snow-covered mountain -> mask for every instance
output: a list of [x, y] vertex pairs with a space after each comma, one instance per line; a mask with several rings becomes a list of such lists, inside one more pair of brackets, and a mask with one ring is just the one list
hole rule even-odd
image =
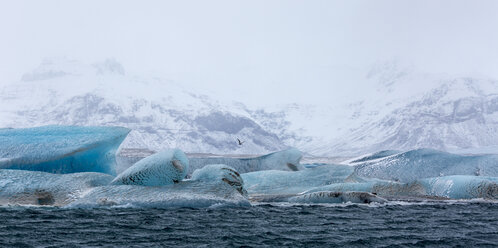
[[[454, 151], [464, 149], [498, 146], [498, 81], [490, 79], [416, 73], [410, 67], [402, 68], [396, 63], [385, 63], [376, 65], [364, 76], [361, 89], [347, 101], [336, 101], [332, 98], [329, 104], [316, 105], [295, 103], [277, 106], [254, 107], [250, 108], [239, 102], [220, 102], [215, 95], [207, 95], [194, 90], [188, 90], [174, 82], [162, 79], [127, 75], [123, 66], [114, 60], [88, 65], [69, 60], [47, 60], [33, 71], [25, 74], [20, 81], [7, 85], [0, 89], [0, 127], [23, 127], [53, 124], [78, 125], [112, 125], [129, 127], [133, 130], [125, 142], [124, 147], [158, 149], [169, 147], [177, 147], [189, 152], [244, 154], [264, 153], [294, 146], [312, 155], [329, 156], [347, 156], [387, 149], [405, 150], [423, 147]], [[237, 144], [237, 138], [246, 142], [241, 146]]]
[[[295, 106], [287, 109], [287, 116], [294, 119], [294, 129], [299, 129], [304, 136], [311, 137], [311, 141], [307, 140], [286, 140], [285, 136], [281, 136], [287, 144], [302, 147], [313, 154], [343, 156], [386, 150], [407, 150], [419, 148], [430, 148], [454, 152], [471, 150], [475, 152], [484, 148], [495, 147], [498, 143], [498, 81], [492, 79], [423, 74], [400, 69], [390, 63], [376, 68], [365, 78], [365, 85], [370, 87], [370, 94], [358, 96], [350, 103], [337, 106], [319, 106], [309, 107]], [[307, 123], [297, 121], [298, 116], [303, 116], [305, 110]]]
[[451, 80], [445, 80], [424, 94], [407, 99], [406, 103], [391, 110], [386, 114], [378, 114], [374, 120], [363, 122], [351, 130], [347, 135], [340, 137], [335, 141], [330, 143], [330, 149], [340, 153], [350, 153], [354, 150], [361, 152], [370, 152], [388, 149], [406, 150], [427, 147], [445, 151], [457, 151], [463, 149], [488, 147], [498, 145], [498, 96], [497, 92], [498, 82], [491, 80], [477, 80], [470, 78], [459, 78]]
[[[267, 131], [251, 119], [249, 113], [237, 106], [224, 106], [208, 96], [195, 94], [186, 90], [172, 82], [153, 78], [140, 78], [126, 75], [122, 66], [113, 59], [92, 65], [85, 65], [76, 61], [64, 60], [47, 60], [32, 72], [25, 74], [21, 81], [4, 87], [1, 91], [0, 127], [26, 127], [52, 124], [71, 125], [95, 125], [124, 126], [133, 130], [124, 143], [124, 147], [146, 148], [155, 150], [168, 147], [177, 147], [189, 152], [234, 153], [266, 153], [287, 147], [275, 134]], [[243, 146], [237, 145], [237, 138], [244, 141]]]

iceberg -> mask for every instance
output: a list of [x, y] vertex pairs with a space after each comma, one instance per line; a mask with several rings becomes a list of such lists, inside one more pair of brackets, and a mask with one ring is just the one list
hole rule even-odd
[[310, 193], [326, 191], [339, 192], [355, 191], [356, 192], [368, 192], [391, 199], [410, 197], [413, 198], [464, 199], [480, 198], [489, 199], [498, 199], [498, 178], [494, 177], [484, 177], [474, 176], [459, 175], [455, 176], [451, 176], [419, 179], [415, 181], [404, 183], [375, 179], [361, 179], [361, 182], [351, 182], [337, 183], [316, 187], [308, 190], [302, 193]]
[[235, 169], [240, 173], [244, 173], [265, 170], [272, 170], [295, 171], [305, 169], [300, 163], [303, 154], [296, 148], [289, 148], [289, 149], [272, 153], [258, 157], [252, 158], [242, 158], [220, 157], [190, 157], [189, 159], [191, 170], [190, 168], [189, 175], [196, 169], [201, 168], [209, 164], [224, 164], [230, 166]]
[[341, 192], [323, 191], [318, 192], [306, 193], [301, 194], [279, 195], [256, 195], [251, 197], [251, 200], [255, 201], [264, 202], [279, 202], [302, 203], [312, 204], [321, 203], [348, 203], [346, 202], [354, 203], [383, 203], [387, 202], [387, 200], [374, 194], [366, 192], [355, 192], [349, 191]]
[[0, 169], [0, 205], [9, 205], [13, 204], [28, 205], [42, 205], [63, 206], [71, 202], [80, 197], [85, 191], [98, 186], [108, 185], [112, 181], [113, 176], [107, 174], [91, 172], [87, 172], [67, 174], [56, 174], [34, 171], [16, 170]]
[[184, 179], [187, 173], [189, 166], [189, 162], [185, 154], [180, 149], [167, 149], [149, 156], [139, 161], [118, 175], [112, 182], [112, 184], [119, 185], [119, 184], [130, 185], [159, 186], [174, 184]]
[[226, 165], [208, 165], [201, 169], [194, 171], [192, 178], [188, 180], [181, 181], [175, 184], [154, 187], [137, 185], [112, 185], [93, 188], [82, 197], [71, 203], [68, 207], [85, 207], [118, 206], [150, 207], [159, 208], [172, 208], [181, 207], [202, 208], [216, 206], [246, 207], [251, 206], [246, 196], [247, 194], [243, 186], [243, 181], [238, 172]]
[[233, 168], [229, 166], [221, 164], [215, 164], [211, 165], [207, 165], [200, 169], [194, 171], [191, 178], [192, 181], [207, 182], [212, 182], [221, 181], [226, 183], [233, 187], [243, 195], [246, 196], [247, 192], [244, 188], [244, 182], [240, 174]]
[[212, 165], [195, 172], [195, 179], [186, 180], [173, 184], [161, 186], [119, 185], [110, 184], [114, 176], [102, 173], [89, 172], [66, 174], [55, 174], [43, 172], [16, 170], [0, 170], [0, 205], [38, 205], [72, 207], [97, 207], [118, 206], [172, 208], [179, 207], [190, 207], [201, 208], [215, 206], [250, 206], [242, 179], [234, 169], [224, 165]]
[[364, 179], [359, 182], [353, 182], [335, 183], [318, 187], [312, 188], [302, 193], [312, 193], [325, 191], [336, 192], [366, 192], [374, 194], [380, 196], [388, 198], [405, 197], [414, 197], [423, 198], [427, 197], [426, 190], [421, 184], [417, 182], [407, 183], [402, 183], [384, 180], [374, 179]]
[[[210, 159], [198, 160], [189, 180], [184, 177], [192, 170], [190, 161], [180, 149], [163, 150], [142, 159], [115, 177], [106, 173], [94, 172], [67, 173], [67, 171], [86, 168], [83, 162], [89, 161], [91, 170], [96, 157], [100, 161], [107, 161], [106, 169], [113, 165], [113, 152], [107, 160], [98, 156], [92, 157], [85, 151], [97, 149], [93, 152], [107, 152], [118, 147], [121, 137], [111, 135], [113, 128], [96, 129], [96, 137], [91, 135], [92, 128], [62, 127], [44, 127], [48, 130], [63, 131], [59, 135], [44, 131], [45, 138], [36, 137], [30, 142], [19, 143], [22, 148], [42, 149], [46, 145], [41, 141], [45, 140], [54, 145], [53, 154], [57, 153], [56, 148], [60, 148], [65, 157], [44, 161], [45, 169], [52, 168], [51, 172], [58, 172], [67, 174], [57, 174], [40, 171], [29, 171], [29, 165], [24, 169], [0, 169], [0, 205], [42, 205], [84, 208], [89, 207], [139, 207], [172, 208], [182, 207], [201, 208], [218, 206], [251, 207], [250, 201], [261, 202], [284, 202], [309, 204], [322, 203], [384, 203], [389, 200], [462, 199], [480, 198], [497, 200], [498, 196], [497, 155], [464, 156], [424, 149], [401, 153], [386, 151], [360, 158], [356, 165], [328, 164], [318, 164], [307, 168], [298, 166], [301, 153], [292, 149], [250, 159], [221, 158], [248, 172], [240, 174], [234, 166], [223, 164], [206, 164]], [[16, 139], [12, 133], [3, 136], [10, 138], [10, 145], [28, 137], [24, 131]], [[27, 151], [13, 150], [25, 156], [22, 161], [35, 161], [36, 156], [29, 157]], [[78, 150], [77, 144], [95, 144]], [[4, 149], [3, 157], [14, 157]], [[69, 155], [69, 148], [73, 148], [77, 151]], [[117, 141], [111, 143], [110, 136], [116, 137]], [[1, 131], [12, 131], [16, 129], [2, 129]], [[40, 152], [44, 159], [48, 154]], [[65, 159], [73, 163], [64, 163]]]
[[357, 163], [369, 161], [374, 160], [381, 158], [383, 158], [394, 155], [400, 153], [401, 153], [401, 151], [395, 150], [385, 150], [377, 152], [366, 156], [364, 156], [358, 159], [354, 159], [349, 163]]
[[386, 199], [406, 199], [410, 200], [425, 199], [468, 199], [475, 198], [498, 199], [498, 177], [492, 177], [460, 175], [415, 179], [404, 182], [374, 178], [361, 177], [356, 175], [355, 167], [343, 165], [322, 165], [295, 172], [281, 171], [261, 171], [241, 174], [244, 180], [246, 189], [249, 193], [251, 198], [257, 201], [279, 201], [311, 203], [329, 203], [347, 201], [351, 196], [351, 202], [360, 202], [366, 195], [344, 194], [333, 196], [337, 193], [356, 192], [368, 193], [383, 198], [375, 202], [381, 202]]
[[376, 160], [364, 162], [355, 165], [355, 175], [363, 177], [374, 178], [403, 182], [410, 182], [418, 179], [456, 175], [464, 175], [498, 177], [498, 155], [477, 155], [467, 156], [448, 153], [430, 149], [418, 149], [390, 156]]
[[100, 172], [115, 175], [115, 154], [121, 143], [126, 137], [130, 130], [122, 127], [91, 127], [69, 126], [44, 126], [42, 127], [15, 129], [0, 129], [0, 169], [11, 169], [48, 172], [55, 173]]
[[340, 192], [320, 191], [322, 192], [317, 192], [302, 194], [292, 197], [288, 199], [289, 202], [302, 203], [343, 203], [347, 202], [356, 203], [374, 203], [372, 202], [380, 203], [384, 203], [388, 201], [383, 198], [378, 196], [367, 192], [352, 192], [350, 191]]
[[98, 187], [92, 189], [82, 197], [66, 206], [70, 208], [88, 208], [118, 206], [148, 208], [177, 208], [181, 207], [200, 208], [204, 208], [216, 206], [239, 207], [247, 207], [251, 206], [247, 198], [242, 195], [228, 184], [219, 182], [207, 183], [195, 181], [183, 181], [178, 184], [154, 187], [133, 185], [114, 185]]
[[324, 165], [297, 171], [282, 171], [274, 170], [260, 171], [241, 174], [242, 177], [245, 183], [245, 187], [249, 194], [289, 194], [300, 193], [315, 187], [327, 185], [334, 183], [341, 183], [346, 181], [354, 171], [353, 167], [345, 165]]
[[456, 176], [450, 176], [430, 178], [420, 180], [420, 184], [425, 187], [427, 195], [443, 197], [454, 199], [470, 199], [475, 198], [498, 199], [498, 177], [488, 177], [472, 176], [458, 175]]

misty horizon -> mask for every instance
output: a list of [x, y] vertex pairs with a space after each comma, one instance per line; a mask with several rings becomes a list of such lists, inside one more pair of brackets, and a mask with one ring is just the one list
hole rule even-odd
[[222, 99], [238, 99], [249, 105], [283, 104], [295, 102], [334, 105], [332, 98], [340, 102], [356, 92], [370, 92], [373, 83], [366, 76], [379, 64], [397, 63], [400, 70], [423, 74], [441, 74], [459, 77], [498, 78], [498, 49], [496, 45], [498, 41], [498, 19], [493, 11], [498, 5], [495, 1], [481, 1], [477, 4], [466, 1], [421, 1], [400, 3], [396, 1], [349, 1], [313, 1], [305, 3], [297, 1], [259, 1], [248, 3], [229, 1], [196, 1], [180, 2], [149, 1], [140, 4], [129, 1], [84, 2], [68, 3], [61, 1], [18, 1], [2, 4], [0, 10], [0, 28], [2, 35], [0, 42], [0, 84], [8, 84], [20, 80], [24, 74], [33, 70], [46, 58], [64, 58], [77, 60], [89, 65], [111, 57], [122, 64], [128, 75], [156, 77], [172, 81], [192, 91], [199, 90], [212, 92]]

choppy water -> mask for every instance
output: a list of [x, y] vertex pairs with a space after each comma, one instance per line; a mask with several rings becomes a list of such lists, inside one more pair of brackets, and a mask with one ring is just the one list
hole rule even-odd
[[391, 246], [418, 247], [422, 246], [439, 247], [498, 247], [498, 204], [483, 202], [440, 202], [436, 203], [403, 203], [383, 205], [363, 205], [353, 204], [331, 205], [272, 205], [262, 204], [250, 208], [178, 209], [146, 209], [124, 208], [80, 209], [69, 209], [29, 207], [0, 207], [0, 245], [4, 247], [18, 246], [23, 247], [37, 246], [46, 247], [76, 246], [91, 247], [97, 246], [112, 247], [117, 246], [136, 247], [173, 246], [178, 247], [273, 246], [310, 247], [319, 246], [358, 247], [380, 247]]

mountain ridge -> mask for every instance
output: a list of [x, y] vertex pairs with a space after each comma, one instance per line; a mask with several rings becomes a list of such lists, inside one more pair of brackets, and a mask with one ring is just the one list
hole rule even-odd
[[[365, 90], [368, 94], [353, 96], [350, 102], [332, 102], [326, 105], [303, 104], [293, 103], [267, 107], [247, 107], [244, 103], [233, 101], [229, 103], [217, 101], [217, 97], [190, 91], [171, 81], [155, 78], [128, 75], [120, 63], [110, 58], [102, 62], [86, 65], [74, 60], [45, 60], [38, 68], [23, 75], [20, 81], [5, 86], [1, 89], [0, 127], [26, 127], [52, 124], [71, 125], [112, 125], [128, 127], [133, 130], [122, 146], [129, 148], [144, 148], [156, 150], [169, 147], [176, 147], [189, 152], [228, 154], [261, 154], [283, 149], [293, 145], [309, 155], [326, 156], [345, 156], [391, 149], [405, 150], [425, 147], [446, 150], [470, 149], [498, 145], [498, 84], [496, 80], [421, 74], [392, 63], [377, 65], [365, 76]], [[237, 145], [237, 138], [245, 141], [244, 146]]]

